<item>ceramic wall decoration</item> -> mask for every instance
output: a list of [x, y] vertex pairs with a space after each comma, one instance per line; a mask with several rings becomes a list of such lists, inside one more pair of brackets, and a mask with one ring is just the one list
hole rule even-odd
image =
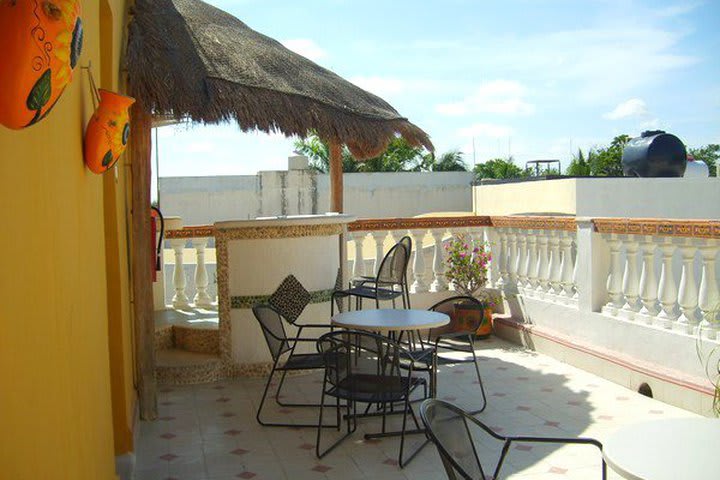
[[70, 83], [82, 49], [83, 35], [80, 0], [0, 0], [0, 42], [2, 49], [0, 56], [0, 124], [13, 129], [20, 129], [34, 124], [46, 117], [55, 105], [66, 87]]
[[129, 108], [135, 102], [133, 98], [105, 90], [99, 89], [100, 102], [88, 125], [85, 136], [84, 153], [85, 163], [92, 172], [100, 174], [112, 168], [126, 148], [130, 131], [129, 116]]

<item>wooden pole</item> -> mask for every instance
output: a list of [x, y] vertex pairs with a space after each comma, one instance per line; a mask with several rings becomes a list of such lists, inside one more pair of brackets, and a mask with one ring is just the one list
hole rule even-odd
[[335, 143], [330, 143], [329, 147], [330, 159], [330, 211], [341, 213], [343, 212], [343, 176], [342, 153], [342, 148], [341, 144]]
[[130, 138], [132, 203], [131, 210], [132, 219], [131, 250], [131, 276], [133, 299], [135, 346], [135, 358], [137, 370], [137, 382], [140, 418], [151, 421], [157, 417], [157, 389], [155, 377], [154, 322], [153, 312], [152, 271], [154, 248], [150, 225], [151, 185], [152, 118], [140, 100], [133, 105], [131, 112], [131, 129]]

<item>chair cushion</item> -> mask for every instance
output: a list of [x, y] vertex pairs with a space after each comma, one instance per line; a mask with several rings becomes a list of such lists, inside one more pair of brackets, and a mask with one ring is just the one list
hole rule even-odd
[[311, 300], [311, 295], [293, 275], [288, 275], [281, 283], [273, 294], [269, 298], [268, 303], [274, 307], [283, 317], [291, 323], [294, 323], [304, 310]]

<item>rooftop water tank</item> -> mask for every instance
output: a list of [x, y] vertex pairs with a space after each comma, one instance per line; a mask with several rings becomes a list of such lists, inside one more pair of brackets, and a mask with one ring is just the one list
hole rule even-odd
[[663, 131], [644, 131], [640, 137], [631, 139], [625, 147], [622, 156], [623, 175], [633, 177], [683, 177], [687, 164], [687, 154], [685, 146], [679, 138]]

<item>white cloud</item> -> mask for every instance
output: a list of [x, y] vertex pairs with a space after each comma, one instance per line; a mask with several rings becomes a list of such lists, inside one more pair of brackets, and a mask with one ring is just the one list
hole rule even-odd
[[458, 130], [457, 134], [462, 137], [479, 137], [502, 138], [508, 137], [512, 135], [514, 131], [510, 126], [485, 123], [477, 123], [468, 127], [462, 128]]
[[440, 104], [436, 106], [436, 111], [444, 115], [455, 116], [480, 113], [491, 113], [513, 115], [526, 115], [531, 114], [535, 111], [535, 107], [524, 99], [527, 93], [526, 87], [517, 81], [507, 80], [496, 80], [482, 84], [470, 95], [458, 102]]
[[630, 117], [640, 117], [648, 114], [647, 106], [644, 100], [637, 98], [632, 98], [619, 104], [610, 112], [603, 115], [603, 118], [611, 120], [617, 120]]
[[667, 17], [671, 18], [687, 14], [696, 9], [700, 4], [698, 3], [691, 3], [689, 4], [682, 4], [672, 5], [662, 8], [658, 9], [655, 13], [658, 17]]
[[354, 84], [377, 95], [382, 96], [395, 94], [403, 92], [407, 86], [406, 81], [392, 77], [370, 76], [358, 76], [348, 79]]
[[327, 52], [311, 39], [300, 38], [298, 39], [293, 39], [285, 40], [281, 42], [286, 48], [307, 58], [313, 61], [318, 61], [326, 57], [327, 57]]

